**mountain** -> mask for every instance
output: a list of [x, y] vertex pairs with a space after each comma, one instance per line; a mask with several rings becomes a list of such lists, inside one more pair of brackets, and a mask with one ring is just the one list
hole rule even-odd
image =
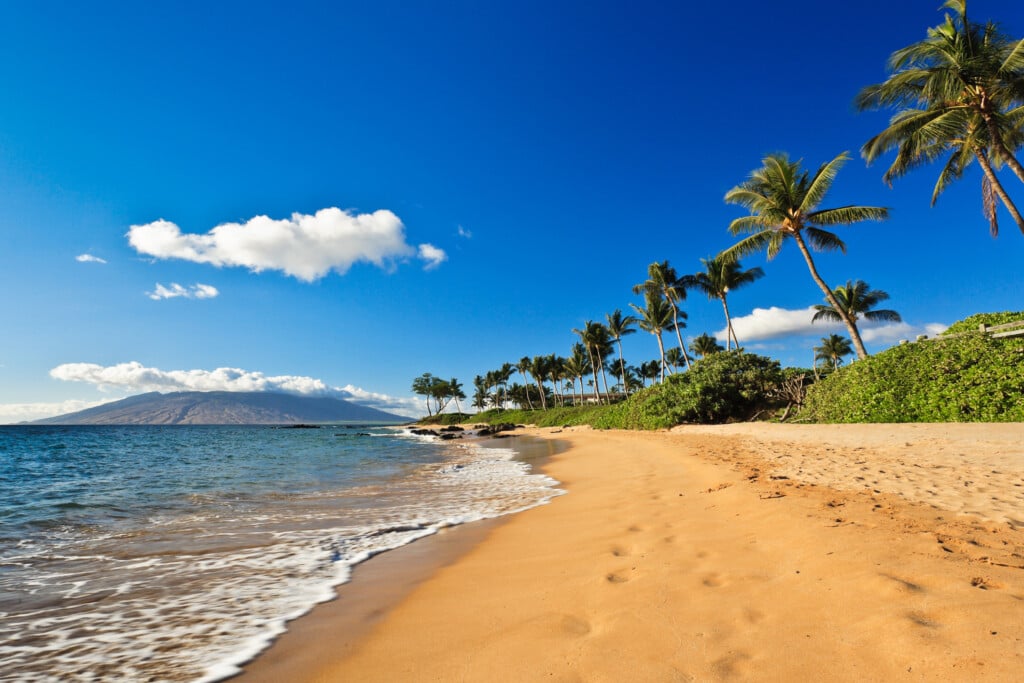
[[258, 392], [220, 392], [204, 392], [146, 393], [81, 411], [36, 421], [32, 424], [69, 425], [137, 425], [156, 424], [165, 425], [188, 424], [279, 424], [341, 422], [378, 422], [397, 423], [410, 422], [409, 418], [389, 413], [336, 398], [324, 397], [306, 397], [280, 393]]

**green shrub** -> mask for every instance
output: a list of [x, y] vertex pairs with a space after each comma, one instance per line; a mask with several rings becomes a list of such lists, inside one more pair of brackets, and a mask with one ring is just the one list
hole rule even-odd
[[1024, 311], [1018, 312], [984, 313], [971, 316], [950, 326], [943, 334], [946, 335], [978, 331], [981, 324], [989, 326], [995, 326], [1020, 320], [1024, 320]]
[[[802, 417], [821, 422], [929, 422], [1024, 421], [1024, 337], [995, 339], [980, 333], [900, 345], [841, 369], [809, 390]], [[984, 316], [972, 316], [949, 329], [975, 330]], [[1020, 314], [994, 314], [991, 319], [1007, 322], [1024, 316]]]

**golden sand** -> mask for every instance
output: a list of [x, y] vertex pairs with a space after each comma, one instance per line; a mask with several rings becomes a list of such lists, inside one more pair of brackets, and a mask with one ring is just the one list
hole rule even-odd
[[1024, 424], [799, 426], [759, 424], [677, 428], [670, 433], [602, 432], [581, 428], [527, 432], [568, 442], [569, 448], [544, 466], [570, 493], [497, 526], [470, 550], [417, 585], [348, 648], [338, 647], [346, 631], [325, 618], [276, 656], [280, 667], [270, 675], [258, 659], [247, 676], [251, 680], [370, 681], [765, 681], [1020, 680], [1024, 666]]

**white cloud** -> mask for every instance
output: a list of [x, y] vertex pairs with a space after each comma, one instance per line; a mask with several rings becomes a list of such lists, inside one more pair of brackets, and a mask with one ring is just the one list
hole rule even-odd
[[356, 403], [408, 416], [418, 416], [421, 412], [414, 398], [393, 397], [386, 394], [370, 392], [354, 386], [332, 387], [319, 379], [305, 376], [267, 376], [260, 372], [233, 368], [218, 368], [214, 370], [176, 370], [168, 371], [147, 367], [135, 361], [109, 366], [87, 363], [72, 363], [59, 365], [50, 371], [51, 377], [60, 380], [92, 384], [102, 391], [116, 390], [131, 393], [154, 391], [195, 391], [280, 392], [308, 396], [329, 396], [350, 400]]
[[426, 243], [416, 248], [406, 242], [404, 224], [395, 214], [387, 210], [358, 214], [332, 207], [319, 210], [313, 215], [295, 213], [288, 219], [275, 220], [265, 216], [256, 216], [243, 223], [220, 224], [204, 234], [185, 234], [172, 222], [161, 220], [142, 225], [132, 225], [127, 234], [130, 245], [140, 253], [160, 259], [179, 259], [218, 266], [246, 267], [252, 271], [279, 270], [302, 281], [311, 282], [324, 276], [332, 270], [342, 275], [356, 262], [368, 262], [382, 268], [392, 267], [394, 262], [417, 256], [426, 261], [428, 268], [435, 267], [447, 258], [443, 251]]
[[58, 415], [85, 410], [110, 401], [109, 397], [98, 401], [70, 400], [58, 402], [48, 402], [9, 404], [0, 404], [0, 424], [12, 424], [37, 420]]
[[[824, 336], [831, 333], [846, 334], [846, 328], [842, 323], [822, 321], [815, 323], [810, 322], [817, 309], [812, 306], [805, 309], [792, 310], [773, 307], [767, 309], [755, 308], [749, 315], [732, 318], [733, 326], [741, 343], [749, 349], [754, 348], [749, 342], [795, 336]], [[936, 335], [949, 327], [941, 323], [928, 323], [920, 325], [912, 325], [905, 322], [895, 323], [873, 323], [861, 320], [857, 322], [864, 343], [892, 344], [901, 339], [915, 339], [918, 334]], [[725, 328], [715, 333], [717, 338], [725, 340]]]
[[472, 232], [465, 228], [461, 225], [457, 225], [457, 235], [466, 239], [472, 239]]
[[158, 283], [155, 286], [154, 291], [146, 293], [149, 298], [155, 300], [160, 300], [180, 297], [194, 299], [204, 299], [213, 298], [219, 295], [219, 291], [214, 286], [198, 283], [187, 288], [177, 283], [171, 283], [170, 288]]
[[92, 263], [105, 264], [108, 262], [102, 258], [86, 253], [76, 256], [76, 261], [84, 263]]
[[858, 323], [863, 341], [867, 343], [895, 343], [902, 339], [913, 341], [919, 335], [925, 334], [931, 337], [939, 334], [947, 329], [948, 325], [940, 323], [927, 323], [923, 325], [911, 325], [905, 322], [892, 323], [875, 327], [866, 327]]
[[444, 251], [430, 244], [421, 244], [418, 248], [418, 252], [419, 258], [427, 262], [423, 269], [430, 270], [435, 268], [448, 259]]
[[[812, 306], [805, 309], [790, 310], [778, 307], [762, 308], [755, 308], [749, 315], [732, 318], [733, 327], [741, 345], [749, 342], [791, 336], [800, 336], [813, 335], [820, 331], [827, 332], [846, 328], [839, 324], [826, 322], [811, 323], [815, 310]], [[724, 340], [726, 335], [725, 328], [715, 333], [717, 338]]]

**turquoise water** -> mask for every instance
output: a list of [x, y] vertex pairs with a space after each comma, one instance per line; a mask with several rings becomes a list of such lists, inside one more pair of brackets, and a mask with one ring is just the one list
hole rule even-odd
[[268, 427], [45, 427], [0, 427], [0, 680], [215, 680], [233, 673], [286, 627], [286, 622], [332, 596], [334, 587], [348, 579], [352, 566], [378, 552], [399, 546], [449, 525], [508, 513], [543, 503], [558, 493], [551, 479], [534, 474], [507, 449], [481, 448], [469, 442], [442, 443], [382, 428], [283, 429]]

